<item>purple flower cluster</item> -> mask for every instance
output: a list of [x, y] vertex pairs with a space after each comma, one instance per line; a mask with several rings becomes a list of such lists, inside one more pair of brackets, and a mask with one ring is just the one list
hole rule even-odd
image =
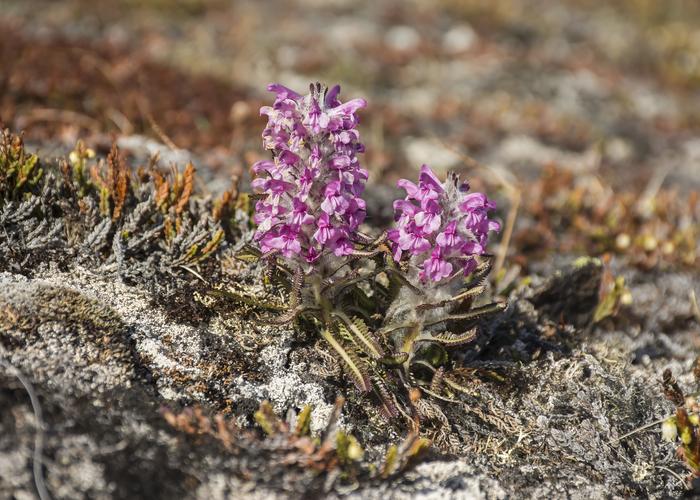
[[354, 252], [352, 241], [354, 233], [365, 218], [365, 203], [361, 196], [369, 173], [359, 165], [357, 154], [365, 151], [359, 139], [357, 110], [366, 106], [364, 99], [354, 99], [342, 104], [338, 97], [341, 88], [337, 85], [329, 90], [319, 84], [311, 84], [309, 94], [303, 96], [279, 84], [270, 84], [267, 89], [277, 94], [273, 106], [263, 106], [259, 112], [269, 118], [263, 133], [264, 147], [273, 151], [273, 159], [256, 162], [252, 168], [257, 177], [251, 184], [265, 197], [256, 203], [255, 221], [258, 226], [255, 236], [263, 252], [278, 251], [287, 258], [297, 258], [302, 262], [313, 263], [322, 255], [332, 253], [338, 257]]
[[418, 185], [405, 179], [399, 180], [397, 185], [406, 191], [405, 199], [393, 202], [397, 227], [391, 230], [388, 235], [393, 247], [395, 261], [399, 261], [405, 253], [409, 255], [412, 263], [418, 268], [421, 281], [439, 282], [462, 270], [465, 276], [472, 272], [477, 264], [473, 256], [484, 254], [488, 239], [488, 232], [500, 230], [499, 223], [488, 218], [488, 211], [495, 209], [495, 203], [481, 193], [468, 193], [469, 185], [465, 183], [460, 185], [456, 176], [451, 176], [445, 184], [441, 183], [429, 167], [422, 165]]

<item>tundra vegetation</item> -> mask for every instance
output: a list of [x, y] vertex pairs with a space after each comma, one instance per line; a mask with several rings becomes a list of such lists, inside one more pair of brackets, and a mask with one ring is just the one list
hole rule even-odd
[[[284, 1], [285, 23], [257, 30], [282, 12], [281, 2], [190, 2], [176, 8], [159, 1], [131, 2], [128, 10], [90, 2], [8, 2], [0, 17], [0, 482], [0, 497], [189, 498], [337, 496], [411, 498], [421, 494], [480, 498], [589, 496], [676, 497], [696, 488], [700, 455], [697, 354], [700, 227], [697, 162], [697, 8], [684, 0], [663, 4], [625, 0], [613, 6], [570, 0], [535, 17], [531, 0], [405, 3]], [[319, 78], [343, 82], [343, 90], [314, 83], [302, 93], [276, 84], [263, 91], [268, 78], [300, 85]]]

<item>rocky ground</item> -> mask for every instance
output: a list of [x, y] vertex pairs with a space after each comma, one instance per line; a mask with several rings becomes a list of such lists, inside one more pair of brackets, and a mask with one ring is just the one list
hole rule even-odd
[[[688, 394], [698, 390], [693, 370], [700, 345], [700, 314], [691, 297], [700, 293], [699, 263], [700, 111], [700, 11], [693, 2], [626, 0], [615, 4], [578, 0], [557, 3], [529, 1], [351, 2], [197, 2], [23, 2], [6, 1], [0, 15], [0, 121], [14, 133], [24, 130], [25, 150], [7, 133], [0, 154], [26, 165], [39, 155], [26, 184], [0, 174], [0, 498], [29, 498], [46, 492], [53, 498], [291, 497], [308, 496], [505, 498], [672, 497], [692, 494], [688, 468], [661, 434], [660, 420], [675, 412], [661, 385], [662, 372], [669, 367]], [[482, 326], [483, 338], [458, 356], [475, 374], [460, 404], [436, 404], [422, 431], [432, 447], [417, 455], [404, 421], [385, 422], [348, 382], [334, 360], [308, 332], [257, 323], [259, 310], [240, 301], [241, 294], [278, 301], [281, 292], [262, 286], [262, 269], [233, 259], [251, 231], [247, 168], [261, 156], [259, 106], [270, 98], [262, 91], [269, 80], [301, 89], [314, 79], [343, 83], [343, 97], [365, 96], [369, 103], [360, 128], [367, 150], [364, 161], [370, 171], [367, 232], [377, 233], [390, 222], [395, 179], [410, 176], [427, 160], [439, 171], [456, 170], [496, 197], [505, 229], [493, 248], [498, 258], [489, 295], [510, 300], [508, 310]], [[358, 440], [363, 458], [350, 459], [337, 434]], [[307, 404], [313, 407], [307, 434], [295, 428]], [[399, 462], [390, 465], [390, 445], [398, 445]]]

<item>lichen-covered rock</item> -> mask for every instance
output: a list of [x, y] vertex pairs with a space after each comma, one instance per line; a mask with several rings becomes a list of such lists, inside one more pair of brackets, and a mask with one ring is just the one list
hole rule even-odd
[[[291, 334], [280, 328], [256, 356], [261, 365], [258, 373], [225, 372], [242, 354], [235, 338], [228, 338], [221, 319], [197, 326], [179, 324], [165, 309], [155, 307], [147, 292], [106, 279], [79, 267], [69, 272], [53, 271], [33, 279], [7, 273], [0, 275], [1, 335], [5, 361], [31, 377], [45, 414], [45, 479], [55, 498], [69, 498], [82, 494], [105, 498], [172, 494], [196, 497], [227, 497], [240, 489], [254, 498], [287, 490], [298, 471], [281, 469], [280, 483], [271, 479], [270, 459], [277, 452], [241, 436], [242, 450], [233, 455], [220, 444], [203, 446], [211, 438], [184, 433], [171, 427], [160, 414], [160, 406], [198, 403], [210, 408], [233, 410], [239, 426], [250, 427], [254, 410], [261, 399], [270, 399], [279, 415], [310, 402], [320, 410], [312, 429], [320, 430], [338, 391], [304, 368], [311, 366], [290, 355], [293, 345]], [[617, 441], [623, 434], [669, 411], [655, 386], [657, 373], [629, 364], [629, 350], [620, 334], [553, 349], [554, 343], [532, 344], [549, 327], [527, 301], [518, 301], [513, 312], [496, 327], [501, 333], [513, 328], [513, 338], [506, 335], [482, 351], [478, 358], [513, 381], [504, 385], [485, 379], [475, 379], [474, 393], [463, 406], [436, 407], [434, 441], [470, 461], [428, 462], [389, 483], [364, 483], [356, 494], [369, 497], [441, 494], [467, 498], [501, 498], [514, 490], [527, 497], [561, 495], [574, 489], [595, 497], [612, 491], [624, 496], [676, 491], [678, 484], [655, 473], [660, 467], [677, 468], [672, 451], [652, 432]], [[0, 483], [7, 494], [33, 491], [31, 467], [35, 419], [24, 390], [7, 370], [2, 379], [3, 407], [13, 409], [3, 414], [0, 462], [17, 473]], [[375, 442], [380, 455], [383, 430], [365, 428], [357, 402], [350, 401], [342, 425], [356, 429], [366, 442]], [[530, 355], [519, 368], [497, 360], [520, 346]], [[294, 491], [323, 487], [307, 476], [307, 484], [295, 483]], [[258, 462], [257, 479], [246, 481], [243, 471]]]
[[2, 273], [0, 277], [0, 289], [4, 290], [0, 296], [0, 346], [10, 362], [33, 375], [35, 379], [53, 389], [86, 394], [125, 387], [129, 387], [136, 374], [129, 331], [114, 310], [72, 289], [43, 282], [29, 281], [23, 277]]

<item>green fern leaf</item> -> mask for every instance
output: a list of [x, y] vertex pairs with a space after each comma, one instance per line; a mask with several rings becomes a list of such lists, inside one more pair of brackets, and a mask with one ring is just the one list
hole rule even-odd
[[477, 336], [477, 328], [475, 327], [461, 334], [453, 334], [449, 332], [444, 333], [432, 336], [432, 340], [436, 341], [446, 346], [456, 346], [461, 345], [472, 342]]
[[390, 353], [379, 359], [379, 362], [387, 366], [400, 366], [408, 360], [409, 354], [406, 352], [400, 352], [398, 353]]
[[472, 288], [465, 290], [450, 298], [436, 303], [432, 303], [420, 304], [417, 308], [418, 311], [422, 311], [442, 307], [452, 304], [456, 304], [475, 297], [481, 294], [485, 289], [485, 285], [479, 285]]
[[341, 311], [335, 311], [331, 314], [340, 319], [357, 340], [358, 345], [366, 354], [375, 359], [380, 359], [384, 354], [383, 350], [370, 332], [364, 321], [357, 317], [349, 318], [346, 314]]
[[471, 273], [469, 281], [466, 286], [467, 288], [471, 288], [482, 284], [491, 271], [493, 263], [493, 255], [485, 255], [481, 257], [484, 259], [478, 264], [476, 269]]
[[495, 302], [483, 306], [477, 307], [463, 314], [449, 315], [432, 322], [424, 324], [426, 327], [449, 321], [462, 321], [479, 319], [485, 316], [497, 313], [503, 311], [507, 306], [507, 302]]
[[365, 392], [371, 391], [370, 381], [366, 371], [363, 370], [362, 362], [357, 357], [354, 353], [345, 349], [338, 341], [328, 329], [323, 329], [321, 333], [323, 337], [336, 352], [338, 354], [348, 370], [348, 373], [358, 389]]
[[390, 419], [397, 417], [399, 413], [393, 396], [390, 392], [381, 376], [375, 375], [372, 379], [375, 392], [380, 402], [380, 410], [385, 418]]

